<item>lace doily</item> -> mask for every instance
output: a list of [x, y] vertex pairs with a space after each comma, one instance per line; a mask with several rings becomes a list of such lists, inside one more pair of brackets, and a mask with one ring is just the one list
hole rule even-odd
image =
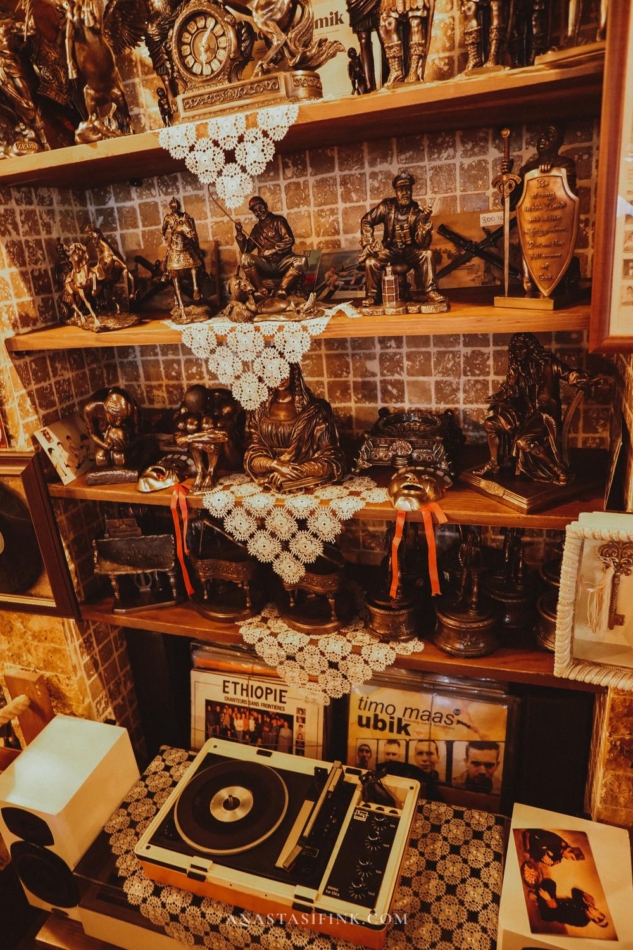
[[343, 522], [349, 520], [368, 503], [381, 503], [388, 500], [386, 489], [378, 487], [372, 479], [366, 476], [354, 476], [337, 485], [329, 485], [298, 495], [286, 495], [268, 490], [264, 491], [245, 474], [233, 474], [220, 479], [216, 487], [204, 496], [203, 505], [213, 517], [223, 520], [224, 530], [235, 540], [246, 544], [250, 555], [263, 563], [271, 563], [274, 571], [288, 584], [297, 583], [304, 575], [307, 564], [313, 563], [322, 554], [324, 543], [333, 543], [342, 530]]
[[[504, 817], [473, 809], [463, 809], [440, 802], [420, 802], [391, 911], [394, 921], [387, 935], [385, 950], [413, 950], [423, 947], [433, 950], [493, 950], [495, 944], [505, 845]], [[116, 860], [116, 870], [129, 905], [147, 920], [184, 945], [219, 950], [230, 950], [235, 947], [271, 950], [353, 950], [351, 943], [301, 928], [290, 908], [286, 922], [276, 919], [272, 923], [260, 915], [149, 880], [133, 851], [139, 839], [196, 755], [176, 748], [163, 748], [105, 825]]]
[[168, 326], [181, 332], [183, 342], [198, 357], [206, 360], [210, 371], [222, 384], [230, 387], [233, 397], [247, 410], [255, 410], [290, 372], [289, 363], [299, 363], [310, 347], [313, 338], [323, 333], [334, 313], [344, 313], [349, 317], [357, 318], [360, 314], [349, 304], [343, 303], [327, 310], [320, 316], [295, 322], [267, 321], [259, 323], [234, 323], [227, 319], [219, 317], [203, 323], [196, 323], [183, 326], [168, 322]]
[[189, 123], [163, 128], [158, 135], [159, 143], [177, 160], [184, 160], [187, 168], [203, 183], [214, 184], [218, 195], [229, 208], [237, 208], [253, 190], [253, 177], [263, 172], [274, 155], [276, 142], [281, 141], [298, 116], [298, 104], [289, 104], [267, 108], [250, 113], [240, 113], [214, 118], [205, 123]]
[[424, 649], [424, 643], [418, 639], [388, 643], [379, 642], [367, 632], [363, 619], [356, 619], [336, 633], [312, 636], [292, 629], [281, 618], [275, 604], [268, 604], [259, 615], [244, 622], [240, 628], [241, 636], [267, 664], [276, 668], [279, 675], [288, 685], [302, 692], [309, 701], [329, 706], [331, 698], [339, 698], [350, 693], [353, 688], [369, 680], [375, 672], [382, 672], [394, 663], [398, 655], [407, 656]]

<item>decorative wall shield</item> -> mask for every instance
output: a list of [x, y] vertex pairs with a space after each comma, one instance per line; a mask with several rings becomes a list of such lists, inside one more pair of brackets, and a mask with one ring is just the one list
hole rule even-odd
[[553, 168], [545, 174], [537, 168], [525, 174], [523, 193], [516, 209], [517, 224], [522, 248], [531, 278], [542, 295], [549, 298], [562, 279], [573, 257], [577, 237], [579, 216], [579, 199], [570, 189], [566, 170], [562, 168]]

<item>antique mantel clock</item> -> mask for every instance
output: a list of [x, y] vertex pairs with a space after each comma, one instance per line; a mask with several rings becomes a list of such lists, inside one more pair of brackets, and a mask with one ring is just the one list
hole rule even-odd
[[195, 121], [223, 111], [234, 111], [241, 106], [261, 106], [320, 97], [322, 93], [320, 80], [316, 71], [296, 69], [285, 72], [276, 71], [242, 80], [242, 72], [252, 60], [252, 52], [256, 34], [250, 20], [237, 18], [219, 2], [212, 0], [190, 0], [181, 9], [173, 24], [169, 44], [171, 51], [174, 74], [180, 94], [176, 97], [175, 114], [178, 121]]

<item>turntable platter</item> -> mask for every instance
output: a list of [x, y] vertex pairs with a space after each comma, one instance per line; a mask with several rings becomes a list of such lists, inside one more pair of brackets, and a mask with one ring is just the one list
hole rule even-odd
[[182, 791], [176, 803], [174, 817], [178, 832], [190, 846], [205, 853], [223, 855], [236, 854], [254, 847], [270, 837], [282, 822], [288, 808], [288, 791], [284, 781], [277, 772], [263, 764], [237, 760], [225, 760], [197, 773]]

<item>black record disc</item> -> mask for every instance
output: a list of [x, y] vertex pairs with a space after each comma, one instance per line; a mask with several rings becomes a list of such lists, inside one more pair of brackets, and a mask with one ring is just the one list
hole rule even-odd
[[202, 770], [186, 786], [176, 802], [174, 820], [179, 833], [192, 848], [211, 854], [234, 854], [253, 848], [272, 835], [284, 818], [288, 805], [288, 793], [285, 782], [272, 768], [261, 764], [234, 760], [227, 760]]
[[15, 492], [0, 483], [0, 592], [7, 594], [19, 594], [29, 590], [41, 575], [43, 564], [38, 542], [27, 505]]

